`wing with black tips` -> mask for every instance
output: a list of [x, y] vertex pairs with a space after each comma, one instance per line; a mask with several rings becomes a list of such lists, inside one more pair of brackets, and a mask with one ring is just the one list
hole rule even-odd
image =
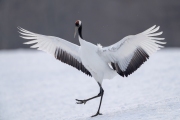
[[36, 49], [44, 51], [52, 55], [57, 59], [63, 62], [76, 68], [86, 74], [90, 76], [92, 76], [90, 72], [85, 68], [81, 61], [81, 58], [79, 56], [79, 48], [81, 48], [77, 45], [67, 41], [61, 38], [56, 37], [52, 36], [48, 36], [35, 33], [28, 31], [19, 27], [18, 26], [19, 32], [22, 36], [19, 36], [25, 39], [31, 40], [23, 44], [34, 44], [30, 47], [33, 48], [38, 48]]

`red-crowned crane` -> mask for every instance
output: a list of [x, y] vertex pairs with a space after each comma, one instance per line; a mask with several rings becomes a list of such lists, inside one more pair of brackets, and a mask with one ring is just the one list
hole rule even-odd
[[102, 83], [103, 79], [111, 79], [117, 75], [124, 77], [126, 77], [138, 69], [150, 56], [153, 53], [160, 49], [165, 42], [163, 42], [164, 38], [160, 38], [156, 36], [163, 34], [161, 32], [157, 32], [159, 29], [159, 27], [154, 26], [141, 33], [134, 35], [130, 35], [124, 38], [116, 43], [112, 45], [107, 47], [103, 47], [100, 45], [95, 45], [91, 43], [84, 40], [82, 34], [82, 23], [79, 19], [75, 23], [75, 31], [74, 38], [78, 31], [78, 35], [80, 46], [77, 45], [60, 38], [52, 36], [48, 36], [34, 33], [26, 30], [22, 28], [18, 27], [20, 31], [19, 31], [22, 35], [21, 37], [25, 39], [31, 40], [24, 44], [33, 44], [32, 48], [36, 48], [40, 50], [44, 51], [52, 55], [57, 59], [76, 68], [86, 74], [93, 77], [97, 82], [100, 88], [100, 93], [95, 96], [88, 99], [80, 100], [76, 99], [77, 104], [84, 104], [88, 101], [98, 97], [101, 97], [99, 106], [98, 110], [96, 114], [91, 117], [99, 115], [103, 115], [100, 113], [100, 109], [104, 91], [102, 87]]

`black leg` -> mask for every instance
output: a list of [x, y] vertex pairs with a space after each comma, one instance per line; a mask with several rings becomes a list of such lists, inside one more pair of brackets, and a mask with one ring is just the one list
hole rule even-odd
[[101, 95], [101, 97], [99, 106], [98, 110], [96, 114], [90, 117], [94, 117], [98, 115], [102, 115], [103, 114], [99, 113], [101, 106], [103, 96], [104, 92], [104, 91], [101, 85], [99, 83], [100, 89], [101, 93], [100, 91]]
[[102, 88], [100, 84], [98, 82], [99, 87], [100, 85], [100, 90], [99, 94], [95, 96], [88, 99], [82, 100], [76, 99], [77, 102], [75, 103], [80, 104], [84, 104], [88, 101], [101, 96], [102, 92], [101, 88], [102, 90]]
[[97, 113], [91, 117], [94, 117], [98, 115], [102, 115], [103, 114], [99, 113], [101, 105], [104, 92], [103, 88], [102, 88], [101, 84], [98, 83], [99, 87], [100, 87], [100, 91], [98, 95], [95, 96], [88, 99], [82, 100], [80, 100], [76, 99], [78, 105], [79, 104], [83, 104], [84, 102], [84, 104], [88, 101], [101, 96], [99, 107]]

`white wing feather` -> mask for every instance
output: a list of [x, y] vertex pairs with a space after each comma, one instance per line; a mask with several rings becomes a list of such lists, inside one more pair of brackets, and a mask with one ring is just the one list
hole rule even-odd
[[20, 29], [19, 33], [23, 36], [19, 36], [25, 39], [32, 40], [24, 43], [25, 44], [35, 44], [30, 47], [33, 48], [38, 48], [36, 49], [41, 50], [48, 53], [52, 55], [54, 55], [57, 48], [61, 48], [62, 49], [73, 56], [75, 58], [80, 62], [81, 62], [81, 60], [79, 56], [79, 46], [70, 42], [67, 41], [61, 38], [56, 37], [52, 36], [48, 36], [35, 33], [28, 31], [22, 28], [18, 27], [19, 31]]
[[166, 42], [160, 41], [165, 39], [163, 38], [161, 38], [155, 37], [162, 34], [164, 32], [156, 32], [158, 31], [160, 27], [153, 26], [145, 31], [136, 35], [131, 35], [124, 38], [118, 42], [110, 46], [102, 48], [99, 48], [98, 54], [99, 52], [99, 54], [106, 62], [111, 63], [115, 70], [122, 76], [127, 76], [133, 72], [138, 68], [148, 59], [151, 54], [162, 48], [163, 48], [162, 44], [166, 44]]
[[81, 71], [90, 76], [91, 76], [91, 74], [84, 66], [81, 61], [81, 59], [79, 55], [79, 46], [65, 40], [64, 39], [52, 36], [48, 36], [35, 33], [28, 31], [22, 28], [18, 27], [19, 31], [19, 33], [23, 36], [19, 36], [25, 39], [31, 40], [23, 44], [34, 44], [30, 47], [33, 48], [38, 48], [36, 49], [44, 51], [52, 55], [57, 59], [76, 68]]

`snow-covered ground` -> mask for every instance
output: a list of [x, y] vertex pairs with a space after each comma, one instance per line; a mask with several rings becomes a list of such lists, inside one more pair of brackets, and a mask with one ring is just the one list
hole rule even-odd
[[99, 93], [99, 88], [94, 79], [75, 69], [67, 65], [60, 62], [46, 53], [30, 50], [20, 50], [0, 51], [0, 120], [75, 120], [120, 120], [155, 120], [180, 120], [180, 49], [165, 49], [155, 54], [143, 65], [134, 73], [127, 78], [123, 78], [118, 76], [111, 80], [103, 80], [103, 87], [105, 91], [102, 104], [101, 111], [104, 115], [93, 118], [89, 117], [97, 112], [99, 102], [99, 98], [90, 101], [83, 105], [76, 104], [75, 99], [83, 99], [91, 97]]

